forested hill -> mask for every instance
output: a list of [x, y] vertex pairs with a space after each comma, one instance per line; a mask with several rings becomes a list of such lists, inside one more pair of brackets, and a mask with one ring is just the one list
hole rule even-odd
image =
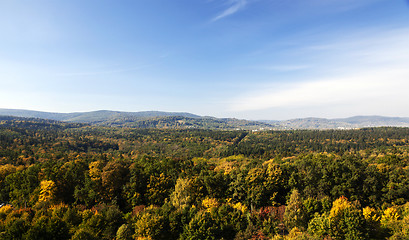
[[188, 113], [180, 112], [170, 112], [152, 111], [130, 112], [112, 111], [104, 110], [88, 112], [61, 113], [51, 112], [45, 112], [28, 110], [8, 109], [0, 109], [0, 115], [7, 116], [25, 117], [32, 118], [38, 118], [54, 120], [70, 122], [95, 123], [109, 121], [117, 121], [129, 119], [143, 119], [155, 117], [159, 117], [178, 116], [182, 117], [197, 118], [201, 116]]
[[204, 117], [188, 113], [180, 112], [162, 112], [156, 111], [134, 112], [106, 111], [106, 110], [90, 112], [76, 113], [54, 113], [34, 111], [24, 110], [4, 109], [0, 109], [0, 115], [7, 116], [11, 116], [46, 119], [68, 122], [86, 123], [99, 126], [129, 127], [134, 128], [153, 128], [176, 129], [192, 129], [237, 130], [249, 130], [272, 129], [274, 126], [270, 124], [261, 122], [236, 119], [232, 118], [226, 118]]
[[395, 127], [409, 127], [409, 118], [388, 117], [378, 116], [358, 116], [347, 118], [332, 119], [316, 118], [304, 118], [279, 121], [270, 120], [258, 121], [254, 121], [231, 118], [218, 118], [205, 116], [201, 116], [184, 112], [168, 112], [154, 111], [132, 112], [109, 111], [105, 110], [89, 112], [65, 113], [55, 113], [25, 110], [7, 109], [0, 109], [0, 116], [11, 116], [46, 119], [68, 122], [86, 123], [101, 126], [129, 127], [134, 128], [156, 128], [179, 129], [202, 129], [225, 130], [280, 130], [303, 129], [347, 129], [388, 126]]

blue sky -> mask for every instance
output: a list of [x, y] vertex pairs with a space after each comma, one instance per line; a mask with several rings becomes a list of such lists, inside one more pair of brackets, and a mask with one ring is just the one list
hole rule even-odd
[[359, 115], [377, 115], [409, 117], [409, 2], [402, 0], [173, 0], [131, 0], [127, 1], [85, 0], [56, 1], [46, 0], [28, 1], [0, 0], [0, 108], [12, 108], [59, 112], [89, 111], [102, 109], [126, 111], [158, 110], [163, 111], [181, 111], [204, 115], [253, 119], [285, 119], [307, 117], [321, 117], [332, 118]]

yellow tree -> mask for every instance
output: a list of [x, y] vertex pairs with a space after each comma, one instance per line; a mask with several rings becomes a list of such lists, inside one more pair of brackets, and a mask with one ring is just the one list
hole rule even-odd
[[365, 219], [363, 214], [356, 204], [349, 202], [346, 197], [341, 197], [334, 201], [331, 209], [329, 213], [324, 213], [321, 215], [317, 214], [310, 222], [308, 227], [308, 231], [317, 237], [321, 239], [329, 237], [335, 240], [358, 240], [369, 239], [368, 230], [366, 227]]
[[101, 181], [101, 176], [102, 172], [103, 162], [99, 160], [97, 161], [91, 162], [89, 165], [89, 175], [91, 179], [92, 180], [97, 182]]
[[187, 178], [180, 178], [178, 179], [177, 179], [174, 192], [171, 194], [170, 199], [172, 204], [177, 208], [184, 208], [188, 206], [192, 203], [192, 199], [193, 200], [191, 196], [193, 191], [192, 186], [192, 180]]
[[51, 180], [43, 180], [45, 181], [41, 181], [40, 186], [39, 202], [49, 202], [54, 200], [56, 191], [57, 190], [55, 182]]
[[330, 235], [335, 239], [349, 239], [351, 240], [366, 239], [367, 237], [365, 230], [365, 219], [363, 215], [361, 210], [357, 208], [357, 206], [348, 201], [347, 197], [341, 197], [334, 201], [329, 215], [330, 225]]

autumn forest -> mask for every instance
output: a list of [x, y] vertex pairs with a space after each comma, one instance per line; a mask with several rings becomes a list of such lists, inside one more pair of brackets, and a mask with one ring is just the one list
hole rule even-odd
[[232, 131], [189, 129], [141, 129], [121, 127], [109, 127], [26, 118], [0, 117], [0, 239], [104, 239], [108, 240], [143, 239], [340, 239], [409, 239], [409, 128], [394, 128], [390, 127], [344, 130]]

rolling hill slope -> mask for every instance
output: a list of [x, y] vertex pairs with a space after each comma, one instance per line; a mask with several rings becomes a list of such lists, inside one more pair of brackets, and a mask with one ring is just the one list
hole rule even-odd
[[0, 109], [0, 115], [22, 117], [47, 119], [68, 122], [88, 123], [94, 125], [139, 128], [159, 128], [182, 129], [192, 128], [203, 129], [219, 129], [228, 130], [243, 129], [247, 130], [264, 129], [271, 129], [273, 126], [269, 124], [255, 121], [242, 120], [231, 118], [224, 118], [204, 117], [189, 113], [181, 112], [165, 112], [155, 111], [133, 112], [108, 111], [106, 110], [77, 113], [54, 113], [26, 110], [4, 109]]
[[397, 127], [409, 127], [409, 118], [390, 117], [378, 116], [358, 116], [347, 118], [330, 119], [320, 118], [303, 118], [280, 121], [269, 120], [257, 121], [246, 120], [231, 118], [218, 118], [205, 116], [201, 116], [184, 112], [173, 112], [151, 111], [131, 112], [111, 111], [105, 110], [86, 112], [62, 113], [45, 112], [28, 110], [6, 109], [0, 109], [0, 115], [5, 116], [10, 116], [47, 119], [66, 122], [85, 123], [102, 126], [130, 127], [131, 128], [159, 128], [182, 129], [194, 128], [197, 129], [214, 129], [233, 130], [237, 129], [250, 130], [280, 130], [303, 129], [346, 129], [370, 127], [392, 126]]

